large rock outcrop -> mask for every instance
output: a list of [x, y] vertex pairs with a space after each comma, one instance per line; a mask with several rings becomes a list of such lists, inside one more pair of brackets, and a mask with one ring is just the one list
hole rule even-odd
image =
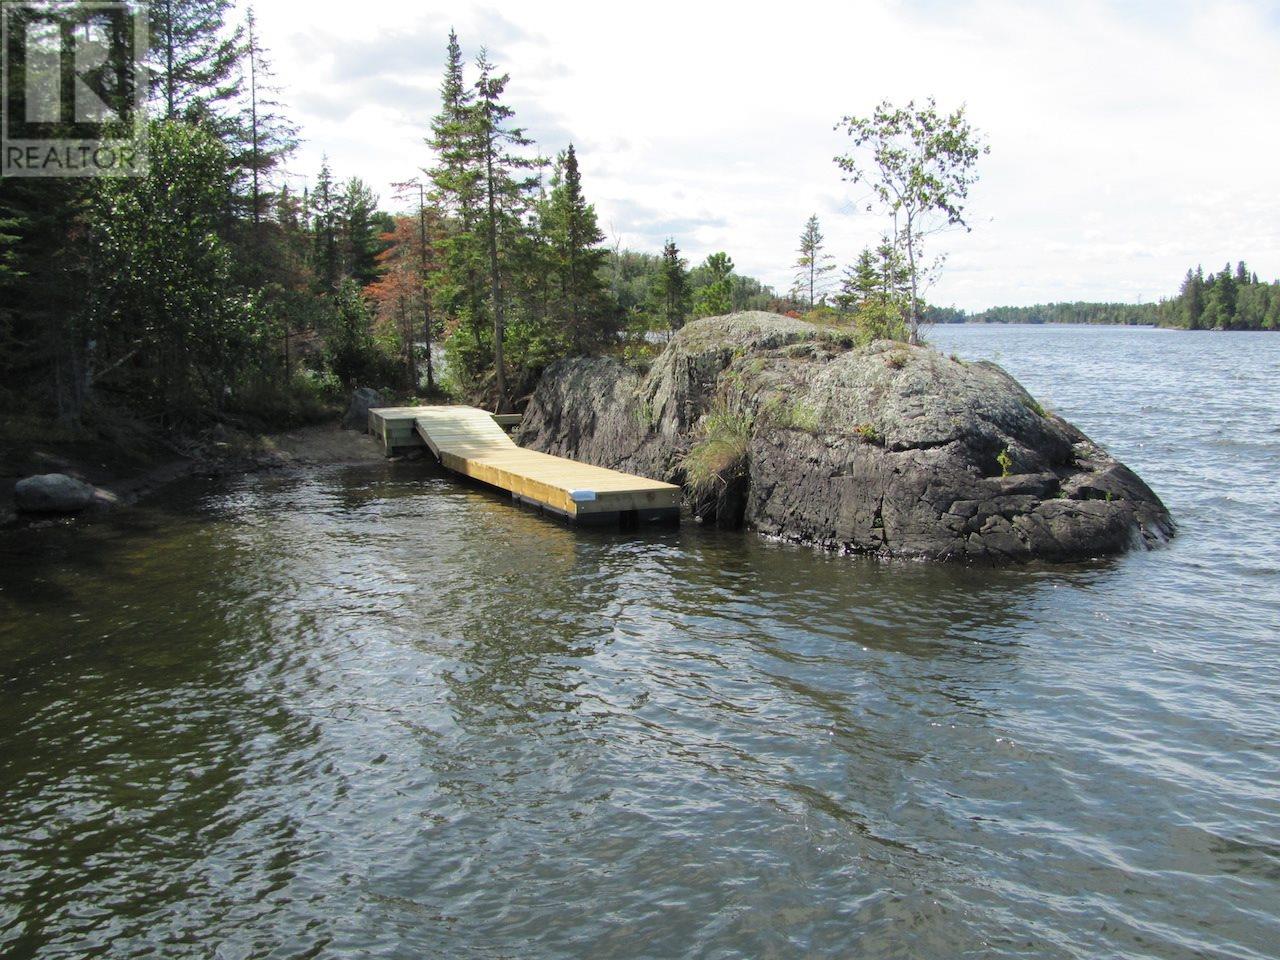
[[770, 314], [748, 313], [697, 321], [680, 330], [644, 377], [611, 359], [572, 359], [548, 368], [527, 408], [518, 440], [534, 449], [685, 485], [693, 512], [705, 521], [747, 526], [767, 535], [853, 553], [945, 560], [1079, 560], [1164, 541], [1174, 530], [1168, 511], [1141, 479], [1069, 423], [1043, 409], [1015, 380], [993, 363], [964, 363], [927, 348], [884, 342], [856, 348], [846, 332]]

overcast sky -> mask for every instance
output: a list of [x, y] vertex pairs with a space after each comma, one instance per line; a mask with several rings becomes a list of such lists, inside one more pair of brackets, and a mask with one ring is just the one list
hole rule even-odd
[[436, 4], [422, 0], [257, 0], [260, 28], [305, 141], [291, 166], [300, 185], [327, 153], [338, 177], [361, 176], [381, 195], [383, 208], [396, 209], [391, 183], [411, 178], [432, 161], [423, 139], [437, 102], [447, 29], [454, 25], [469, 59], [484, 45], [510, 79], [508, 101], [548, 157], [573, 142], [603, 230], [626, 247], [655, 252], [672, 235], [693, 264], [723, 248], [744, 272], [787, 290], [803, 221], [817, 212], [831, 253], [845, 264], [885, 228], [843, 183], [832, 159], [848, 139], [832, 127], [843, 114], [868, 113], [879, 100], [935, 97], [944, 109], [964, 105], [991, 147], [969, 205], [972, 233], [952, 233], [934, 245], [949, 256], [931, 301], [967, 308], [1075, 299], [1135, 301], [1171, 294], [1188, 266], [1245, 258], [1261, 275], [1280, 277], [1280, 3], [898, 2], [571, 3]]

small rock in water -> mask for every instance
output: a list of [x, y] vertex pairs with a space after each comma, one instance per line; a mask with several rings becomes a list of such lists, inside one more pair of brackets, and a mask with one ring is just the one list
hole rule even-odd
[[14, 488], [15, 507], [21, 512], [34, 513], [73, 513], [85, 509], [93, 501], [95, 489], [89, 485], [64, 474], [57, 473], [28, 477], [18, 482]]

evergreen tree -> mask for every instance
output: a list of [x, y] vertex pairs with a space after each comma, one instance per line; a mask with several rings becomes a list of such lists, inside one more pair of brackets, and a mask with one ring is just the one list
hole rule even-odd
[[478, 230], [482, 174], [474, 117], [474, 94], [465, 81], [462, 53], [456, 33], [450, 30], [445, 71], [440, 90], [441, 109], [431, 122], [431, 134], [427, 141], [437, 160], [428, 173], [434, 189], [434, 198], [446, 220], [440, 243], [445, 269], [438, 278], [437, 292], [447, 314], [453, 318], [460, 318], [472, 347], [469, 368], [478, 365], [482, 342], [485, 336], [482, 273], [485, 248]]
[[247, 181], [249, 217], [252, 223], [255, 252], [260, 254], [262, 245], [262, 222], [274, 204], [274, 196], [267, 184], [268, 177], [284, 158], [297, 148], [297, 128], [284, 117], [271, 64], [260, 38], [254, 9], [250, 7], [246, 13], [244, 61], [247, 72], [246, 102], [239, 132], [241, 144], [239, 162], [245, 171]]
[[733, 293], [732, 278], [734, 265], [727, 253], [718, 252], [708, 256], [701, 268], [708, 279], [706, 285], [696, 292], [694, 303], [694, 314], [697, 317], [718, 316], [733, 312]]
[[324, 156], [315, 188], [310, 195], [310, 217], [312, 226], [313, 246], [312, 259], [317, 281], [322, 292], [334, 296], [338, 295], [341, 276], [341, 262], [339, 246], [339, 210], [340, 198], [337, 194], [328, 160]]
[[1221, 322], [1217, 324], [1217, 329], [1229, 329], [1234, 319], [1236, 306], [1237, 286], [1237, 281], [1228, 262], [1217, 277], [1214, 285], [1221, 307]]
[[675, 332], [683, 326], [690, 307], [690, 289], [686, 262], [681, 256], [674, 239], [668, 239], [664, 246], [660, 266], [654, 277], [654, 286], [659, 315], [668, 331]]
[[233, 0], [152, 0], [149, 7], [150, 20], [152, 93], [165, 119], [183, 118], [208, 121], [239, 95], [241, 82], [236, 69], [242, 52], [243, 28], [226, 29], [227, 14], [234, 8]]
[[551, 267], [557, 279], [559, 315], [571, 351], [575, 353], [589, 352], [612, 339], [617, 333], [616, 306], [611, 302], [601, 273], [608, 253], [599, 246], [605, 238], [598, 226], [595, 210], [583, 197], [580, 172], [574, 147], [571, 143], [557, 160], [552, 181], [552, 190], [542, 206], [543, 230], [550, 248]]
[[878, 297], [882, 289], [882, 276], [876, 253], [869, 248], [864, 248], [854, 266], [847, 268], [836, 302], [842, 311], [852, 311]]
[[509, 406], [505, 360], [503, 352], [507, 305], [507, 292], [504, 286], [504, 258], [516, 244], [522, 228], [522, 218], [530, 206], [531, 194], [538, 186], [538, 177], [526, 174], [540, 165], [540, 161], [527, 157], [518, 151], [533, 144], [522, 128], [510, 124], [515, 112], [501, 101], [510, 76], [494, 74], [494, 67], [483, 48], [477, 60], [479, 75], [475, 85], [476, 95], [474, 109], [469, 111], [482, 171], [480, 225], [486, 244], [488, 277], [493, 326], [493, 350], [496, 398], [500, 413]]
[[1202, 269], [1198, 268], [1194, 271], [1189, 269], [1184, 280], [1179, 295], [1181, 307], [1181, 325], [1192, 330], [1199, 329], [1204, 308], [1204, 279]]
[[337, 227], [340, 234], [340, 277], [354, 279], [358, 286], [363, 287], [375, 281], [379, 275], [378, 254], [385, 248], [381, 237], [393, 226], [377, 213], [378, 198], [362, 180], [352, 177], [345, 185], [338, 202]]
[[824, 238], [821, 232], [818, 218], [815, 213], [807, 221], [800, 238], [799, 256], [794, 265], [797, 271], [796, 282], [799, 288], [807, 294], [808, 305], [811, 310], [815, 307], [818, 295], [824, 288], [826, 275], [835, 269], [834, 258], [824, 252]]
[[910, 298], [912, 294], [910, 269], [902, 254], [891, 238], [885, 236], [875, 250], [880, 280], [880, 301], [886, 304], [899, 304], [905, 313], [910, 310]]

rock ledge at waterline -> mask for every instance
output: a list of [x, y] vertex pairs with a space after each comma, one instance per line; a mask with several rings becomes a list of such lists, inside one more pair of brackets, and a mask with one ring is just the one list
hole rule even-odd
[[560, 360], [546, 371], [530, 400], [518, 440], [544, 452], [686, 485], [686, 455], [707, 436], [708, 413], [737, 424], [744, 457], [703, 495], [690, 495], [690, 508], [701, 520], [851, 553], [940, 560], [1078, 560], [1163, 542], [1175, 528], [1165, 506], [1139, 477], [1066, 421], [1043, 409], [1015, 380], [993, 363], [952, 360], [930, 349], [883, 341], [856, 349], [845, 332], [773, 314], [744, 313], [695, 321], [678, 332], [644, 377], [610, 358]]

